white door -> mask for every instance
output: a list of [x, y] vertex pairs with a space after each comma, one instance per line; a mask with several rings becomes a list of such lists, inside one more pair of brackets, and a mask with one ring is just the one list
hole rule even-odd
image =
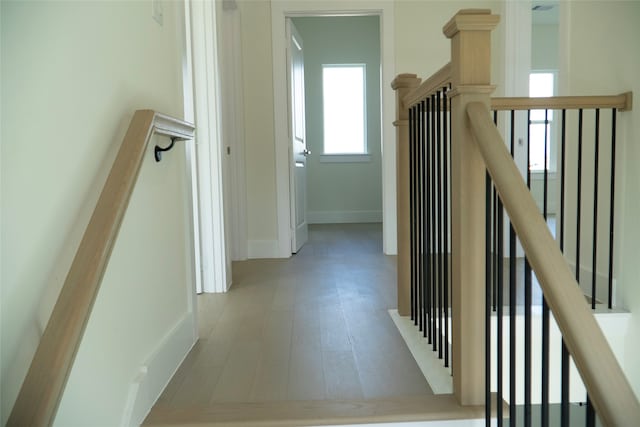
[[289, 43], [288, 53], [289, 111], [289, 135], [291, 143], [290, 148], [290, 183], [292, 246], [292, 253], [297, 253], [307, 239], [308, 233], [306, 218], [306, 177], [307, 157], [310, 153], [306, 146], [305, 125], [304, 71], [303, 48], [303, 42], [291, 19], [287, 19], [287, 31]]

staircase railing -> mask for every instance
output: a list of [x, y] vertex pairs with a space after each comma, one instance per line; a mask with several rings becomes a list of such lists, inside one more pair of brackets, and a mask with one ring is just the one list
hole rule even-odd
[[[549, 425], [549, 327], [551, 313], [557, 323], [566, 346], [562, 362], [562, 425], [568, 425], [568, 386], [564, 384], [571, 354], [587, 390], [587, 425], [594, 425], [596, 411], [603, 424], [609, 426], [633, 425], [640, 417], [640, 405], [585, 300], [572, 271], [546, 224], [546, 204], [542, 215], [491, 117], [490, 110], [547, 109], [575, 109], [602, 108], [613, 108], [613, 132], [612, 165], [615, 154], [615, 109], [630, 109], [630, 94], [608, 97], [503, 98], [489, 99], [494, 88], [490, 83], [490, 33], [500, 19], [486, 10], [466, 10], [456, 14], [444, 28], [445, 35], [451, 39], [451, 61], [421, 85], [416, 75], [401, 74], [392, 82], [397, 95], [398, 275], [398, 310], [401, 315], [410, 316], [448, 364], [448, 337], [451, 333], [451, 359], [454, 393], [462, 405], [486, 404], [488, 426], [491, 422], [492, 373], [498, 372], [496, 417], [498, 426], [503, 424], [502, 399], [509, 400], [509, 425], [515, 425], [517, 418], [524, 417], [524, 425], [531, 425], [531, 282], [534, 272], [542, 292], [542, 394], [540, 398], [542, 425]], [[509, 253], [515, 253], [517, 238], [522, 243], [525, 257], [525, 304], [524, 383], [518, 381], [525, 394], [524, 415], [516, 417], [516, 361], [510, 362], [509, 395], [503, 394], [502, 345], [514, 353], [516, 337], [515, 302], [515, 263], [508, 264], [508, 282], [503, 278], [504, 211], [509, 216]], [[502, 295], [505, 286], [509, 293], [511, 341], [504, 343]], [[497, 363], [491, 360], [493, 344], [497, 341]], [[613, 197], [609, 206], [613, 222]], [[594, 236], [597, 232], [597, 223], [594, 219]], [[598, 140], [596, 135], [596, 169]], [[594, 278], [596, 253], [594, 244]], [[579, 259], [575, 268], [579, 275]]]
[[[44, 426], [52, 424], [95, 299], [142, 164], [149, 141], [154, 134], [171, 137], [171, 146], [176, 142], [192, 139], [194, 135], [194, 125], [150, 110], [138, 110], [134, 114], [86, 229], [69, 271], [8, 420], [7, 426]], [[160, 158], [159, 154], [167, 149], [156, 147], [156, 161]]]

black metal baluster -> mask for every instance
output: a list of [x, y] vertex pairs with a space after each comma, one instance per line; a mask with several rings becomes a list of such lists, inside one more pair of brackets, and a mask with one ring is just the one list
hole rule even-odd
[[611, 151], [611, 162], [610, 195], [610, 205], [609, 238], [609, 248], [608, 271], [608, 308], [612, 310], [613, 294], [613, 264], [614, 246], [613, 248], [614, 240], [614, 217], [615, 195], [615, 170], [616, 148], [616, 121], [617, 111], [614, 107], [612, 110], [612, 128]]
[[582, 167], [582, 134], [583, 110], [579, 108], [578, 117], [578, 148], [577, 171], [577, 192], [576, 235], [576, 250], [575, 271], [576, 281], [580, 284], [580, 239], [581, 217], [581, 189]]
[[[449, 103], [447, 111], [449, 112], [448, 131], [449, 138], [448, 139], [448, 152], [452, 154], [452, 137], [451, 139], [452, 131], [452, 122], [450, 114], [451, 114], [451, 104]], [[452, 181], [452, 176], [450, 158], [449, 161], [449, 171], [448, 182], [451, 183]], [[449, 217], [448, 215], [449, 224], [452, 224], [452, 212], [449, 208]], [[451, 279], [448, 286], [448, 294], [452, 296], [451, 285]], [[450, 307], [450, 317], [453, 318], [453, 307]], [[449, 82], [447, 90], [451, 90], [452, 85]], [[449, 190], [450, 195], [452, 190]], [[449, 202], [451, 200], [449, 197]], [[448, 276], [451, 277], [451, 275]]]
[[426, 124], [423, 116], [424, 104], [418, 104], [418, 113], [422, 124], [419, 131], [416, 144], [417, 162], [418, 166], [417, 171], [417, 193], [419, 202], [417, 206], [417, 250], [418, 276], [418, 310], [417, 315], [417, 319], [420, 331], [423, 327], [423, 319], [424, 307], [423, 302], [425, 266], [423, 259], [424, 252], [423, 248], [424, 234], [423, 235], [424, 223], [423, 216], [425, 200], [424, 185], [424, 170], [425, 166], [423, 157], [424, 145], [424, 131]]
[[421, 191], [423, 202], [421, 206], [420, 218], [421, 224], [420, 234], [421, 242], [421, 250], [422, 280], [421, 299], [420, 303], [422, 307], [421, 314], [421, 329], [423, 333], [423, 337], [426, 336], [429, 314], [427, 301], [426, 297], [427, 293], [429, 276], [431, 273], [431, 268], [427, 261], [428, 257], [428, 243], [430, 236], [427, 219], [429, 198], [429, 191], [427, 177], [427, 170], [428, 166], [427, 159], [427, 149], [429, 129], [429, 124], [426, 116], [430, 107], [428, 101], [422, 100], [420, 104], [421, 106], [421, 120], [425, 121], [422, 130], [420, 143], [421, 149], [421, 162], [422, 164], [420, 182], [421, 180]]
[[589, 395], [587, 393], [586, 412], [586, 427], [595, 427], [595, 411]]
[[485, 427], [491, 427], [491, 411], [492, 407], [491, 398], [491, 311], [492, 310], [491, 303], [492, 279], [491, 266], [492, 266], [491, 257], [491, 202], [491, 180], [488, 172], [486, 172], [485, 183], [485, 196], [486, 200], [485, 211]]
[[543, 294], [542, 328], [542, 359], [541, 404], [541, 427], [549, 426], [549, 309]]
[[561, 128], [561, 170], [560, 193], [560, 218], [559, 220], [560, 224], [559, 243], [561, 251], [564, 252], [564, 233], [565, 211], [564, 201], [565, 197], [565, 184], [566, 152], [566, 109], [562, 109]]
[[437, 335], [437, 304], [438, 300], [437, 289], [437, 267], [436, 263], [437, 253], [437, 212], [436, 208], [437, 198], [437, 174], [436, 165], [437, 161], [436, 152], [436, 124], [435, 115], [436, 103], [435, 94], [431, 94], [431, 101], [432, 106], [431, 113], [431, 153], [432, 159], [431, 163], [432, 195], [431, 218], [432, 240], [432, 256], [431, 260], [432, 266], [432, 280], [431, 284], [432, 312], [431, 332], [432, 336], [432, 348], [435, 352], [438, 346]]
[[[599, 155], [599, 123], [600, 109], [595, 109], [595, 113], [594, 158], [594, 169], [593, 224], [592, 264], [591, 308], [595, 310], [596, 304], [597, 288], [596, 284], [597, 276], [596, 264], [597, 262], [597, 234], [598, 200], [598, 177]], [[587, 427], [595, 427], [595, 411], [588, 394], [587, 395], [587, 409], [586, 407], [587, 416], [586, 423]]]
[[[543, 294], [542, 309], [542, 366], [541, 373], [542, 377], [541, 382], [542, 393], [541, 400], [541, 426], [545, 427], [549, 425], [549, 333], [550, 324], [549, 307]], [[548, 144], [549, 144], [547, 131], [548, 121], [548, 109], [545, 109], [544, 157], [543, 206], [543, 215], [546, 223], [548, 217]]]
[[436, 94], [436, 103], [437, 107], [436, 116], [437, 130], [436, 134], [437, 168], [437, 186], [438, 190], [437, 211], [437, 227], [438, 233], [437, 237], [438, 251], [438, 305], [438, 356], [441, 360], [443, 357], [443, 266], [444, 259], [443, 254], [443, 243], [442, 220], [443, 208], [442, 210], [444, 192], [442, 186], [442, 178], [443, 168], [441, 131], [442, 133], [441, 122], [441, 103], [440, 90]]
[[547, 220], [548, 206], [548, 155], [549, 143], [548, 139], [547, 126], [549, 126], [548, 115], [548, 109], [545, 109], [545, 117], [544, 150], [544, 168], [543, 191], [543, 215], [546, 223]]
[[494, 248], [492, 261], [494, 265], [493, 298], [493, 309], [495, 313], [497, 311], [498, 301], [498, 278], [497, 273], [499, 265], [498, 263], [497, 250], [498, 245], [497, 238], [497, 203], [496, 190], [493, 186], [494, 213], [493, 218], [493, 227], [494, 231], [492, 236], [493, 240], [493, 248]]
[[[531, 266], [525, 256], [524, 281], [524, 326], [525, 330], [524, 355], [524, 363], [525, 367], [524, 371], [525, 413], [525, 422], [527, 426], [531, 425], [532, 412], [531, 395], [532, 340], [532, 277]], [[530, 109], [527, 113], [527, 141], [526, 150], [527, 158], [526, 163], [527, 165], [526, 178], [527, 187], [530, 188], [531, 184], [530, 161], [530, 142], [531, 138], [530, 127]]]
[[504, 301], [503, 258], [504, 237], [503, 234], [504, 224], [502, 203], [496, 192], [497, 204], [497, 256], [498, 262], [497, 275], [498, 279], [497, 288], [498, 295], [497, 300], [497, 363], [498, 383], [497, 403], [498, 413], [498, 425], [502, 426], [502, 405], [504, 393], [503, 389], [503, 308]]
[[[517, 418], [516, 415], [516, 325], [516, 240], [515, 230], [509, 220], [509, 306], [510, 350], [510, 388], [509, 392], [510, 408], [510, 427], [515, 427]], [[511, 114], [510, 151], [512, 159], [514, 155], [515, 139], [514, 115], [515, 113], [512, 109]]]
[[[569, 391], [570, 363], [569, 353], [563, 338], [562, 342], [561, 355], [561, 427], [569, 427], [570, 420]], [[564, 235], [565, 213], [564, 207], [565, 189], [566, 145], [566, 110], [562, 109], [561, 152], [561, 162], [560, 201], [560, 219], [559, 245], [562, 252], [564, 251]]]
[[415, 152], [416, 138], [415, 134], [416, 128], [416, 107], [414, 106], [409, 109], [409, 201], [409, 246], [411, 250], [410, 254], [411, 264], [411, 320], [417, 321], [416, 312], [416, 306], [417, 300], [416, 296], [417, 278], [416, 269], [417, 271], [416, 254], [416, 216], [415, 211], [416, 207], [415, 174]]
[[[497, 276], [495, 276], [493, 288], [493, 311], [496, 311], [498, 304], [497, 297], [498, 299], [498, 281]], [[496, 272], [498, 268], [503, 268], [498, 264], [499, 262], [497, 255], [497, 242], [494, 241], [493, 245], [494, 251], [493, 255], [494, 259], [494, 266]], [[498, 110], [493, 111], [493, 122], [497, 127], [498, 123]], [[494, 230], [496, 226], [495, 222], [498, 221], [498, 217], [494, 212]], [[493, 237], [495, 241], [498, 235], [494, 232]], [[494, 193], [494, 201], [496, 197]], [[495, 193], [495, 186], [494, 191]]]
[[422, 119], [420, 115], [420, 106], [416, 104], [414, 113], [417, 119], [418, 124], [415, 130], [414, 157], [414, 185], [413, 190], [415, 194], [414, 210], [415, 220], [414, 230], [415, 260], [416, 288], [415, 295], [416, 299], [414, 304], [415, 306], [415, 317], [412, 322], [420, 329], [420, 293], [422, 286], [422, 263], [420, 257], [420, 243], [421, 239], [420, 226], [420, 211], [422, 203], [421, 185], [420, 178], [420, 130], [422, 127]]
[[449, 368], [449, 312], [448, 308], [449, 304], [449, 281], [450, 277], [449, 272], [449, 204], [450, 197], [449, 184], [449, 152], [448, 147], [449, 141], [447, 129], [447, 116], [448, 112], [447, 97], [447, 87], [443, 87], [443, 131], [444, 169], [443, 174], [444, 182], [443, 186], [445, 194], [444, 199], [444, 211], [443, 215], [444, 227], [444, 249], [443, 254], [445, 262], [444, 265], [444, 319], [444, 366]]
[[428, 273], [428, 265], [424, 263], [425, 222], [424, 217], [425, 205], [428, 201], [426, 197], [424, 179], [426, 165], [424, 157], [424, 146], [425, 142], [424, 137], [428, 124], [424, 119], [424, 112], [427, 107], [423, 101], [419, 104], [418, 109], [422, 126], [421, 125], [417, 143], [418, 149], [418, 160], [419, 164], [418, 181], [418, 192], [420, 200], [418, 207], [418, 250], [419, 274], [418, 317], [419, 330], [424, 331], [424, 318], [425, 314], [424, 295], [426, 283], [426, 276]]
[[598, 197], [598, 186], [599, 148], [600, 110], [595, 108], [595, 135], [594, 158], [594, 180], [593, 213], [593, 234], [592, 257], [592, 292], [591, 303], [592, 309], [596, 309], [597, 287], [597, 247]]

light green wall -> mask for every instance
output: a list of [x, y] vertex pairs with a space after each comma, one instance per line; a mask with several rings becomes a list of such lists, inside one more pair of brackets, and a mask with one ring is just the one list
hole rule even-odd
[[532, 37], [531, 66], [532, 70], [547, 70], [558, 69], [558, 64], [559, 56], [558, 49], [559, 45], [558, 34], [558, 25], [550, 25], [534, 24], [532, 27]]
[[[558, 70], [559, 63], [558, 58], [559, 41], [558, 36], [558, 24], [533, 24], [531, 28], [531, 70]], [[559, 197], [557, 185], [558, 180], [554, 176], [550, 176], [548, 184], [548, 213], [557, 213], [557, 201]], [[531, 181], [531, 191], [541, 212], [543, 209], [544, 189], [542, 176], [538, 175]], [[551, 149], [555, 151], [557, 146], [556, 142], [559, 137], [559, 127], [552, 127], [554, 134], [551, 144]], [[553, 171], [559, 170], [554, 165], [553, 157], [558, 157], [552, 153], [552, 164], [549, 168]]]
[[[640, 93], [640, 50], [636, 47], [640, 36], [640, 2], [613, 1], [601, 2], [576, 1], [568, 3], [570, 20], [568, 63], [569, 88], [567, 92], [576, 95], [615, 94], [631, 90], [636, 94]], [[640, 198], [637, 193], [640, 186], [640, 144], [640, 109], [634, 107], [633, 111], [620, 113], [618, 120], [619, 125], [618, 170], [618, 186], [616, 210], [616, 255], [615, 276], [617, 280], [617, 290], [618, 304], [632, 312], [632, 318], [626, 341], [627, 346], [624, 358], [624, 367], [636, 393], [640, 397], [640, 365], [637, 360], [640, 352], [640, 266], [638, 259], [640, 236]]]
[[[377, 213], [380, 221], [382, 216], [381, 138], [380, 73], [380, 37], [378, 16], [361, 17], [331, 17], [295, 18], [294, 23], [302, 37], [304, 45], [306, 113], [306, 129], [307, 145], [312, 153], [307, 160], [307, 210], [309, 219], [317, 218], [321, 222], [326, 222], [328, 218], [349, 218], [353, 221], [371, 220], [372, 213]], [[367, 144], [372, 161], [361, 163], [320, 163], [320, 156], [323, 152], [322, 64], [365, 64]], [[350, 212], [346, 217], [342, 212]]]
[[[160, 26], [151, 18], [151, 4], [147, 1], [45, 2], [1, 1], [1, 208], [1, 331], [2, 425], [9, 413], [116, 152], [135, 109], [152, 108], [178, 117], [182, 115], [183, 12], [179, 2], [164, 2], [164, 26]], [[191, 241], [188, 227], [184, 148], [168, 153], [161, 164], [156, 164], [148, 152], [106, 274], [60, 406], [58, 425], [120, 425], [131, 382], [142, 364], [180, 321], [189, 315], [188, 294], [192, 283], [188, 276]], [[147, 379], [158, 380], [157, 372], [149, 372]]]

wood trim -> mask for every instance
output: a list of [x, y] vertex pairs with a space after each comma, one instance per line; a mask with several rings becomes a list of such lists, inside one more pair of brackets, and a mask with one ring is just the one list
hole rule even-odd
[[403, 99], [404, 104], [409, 108], [432, 94], [437, 90], [451, 82], [451, 63], [447, 63], [418, 87], [407, 94]]
[[192, 124], [182, 120], [156, 112], [154, 117], [153, 128], [153, 133], [179, 139], [180, 140], [189, 140], [194, 138], [194, 128]]
[[592, 312], [584, 302], [584, 298], [570, 268], [550, 232], [507, 149], [498, 130], [493, 123], [488, 107], [480, 102], [468, 103], [467, 109], [470, 125], [489, 172], [544, 292], [545, 297], [550, 307], [601, 420], [605, 426], [619, 426], [636, 425], [640, 417], [640, 404], [598, 325]]
[[397, 262], [397, 306], [400, 316], [410, 316], [411, 308], [410, 247], [410, 206], [409, 183], [410, 179], [409, 172], [409, 110], [404, 100], [407, 94], [420, 84], [420, 79], [414, 74], [400, 74], [392, 82], [391, 86], [396, 92], [396, 119], [393, 123], [396, 129], [396, 210]]
[[[143, 426], [206, 426], [281, 427], [289, 426], [294, 427], [307, 426], [386, 423], [416, 422], [454, 420], [476, 420], [484, 417], [484, 406], [461, 406], [452, 394], [396, 397], [395, 398], [298, 401], [235, 403], [237, 402], [214, 403], [209, 405], [185, 407], [155, 406], [144, 421]], [[496, 410], [495, 395], [493, 395], [494, 403], [491, 407]]]
[[633, 92], [627, 92], [618, 95], [608, 96], [569, 96], [547, 97], [536, 98], [522, 97], [499, 97], [491, 99], [491, 109], [500, 111], [507, 110], [518, 110], [539, 109], [543, 108], [550, 109], [575, 109], [616, 108], [620, 111], [630, 111], [632, 108]]
[[459, 31], [490, 31], [494, 29], [500, 19], [499, 15], [491, 15], [491, 9], [462, 9], [443, 27], [443, 34], [448, 38], [453, 38]]
[[481, 101], [489, 105], [490, 95], [494, 88], [491, 84], [491, 31], [497, 24], [499, 17], [486, 10], [470, 10], [457, 13], [445, 28], [445, 33], [451, 40], [451, 91], [446, 94], [450, 97], [451, 155], [451, 307], [452, 316], [451, 339], [451, 360], [454, 394], [462, 405], [483, 405], [485, 401], [485, 372], [484, 359], [476, 355], [485, 353], [484, 302], [485, 297], [484, 222], [484, 179], [486, 174], [483, 160], [467, 124], [466, 105], [473, 101]]
[[151, 136], [156, 133], [184, 140], [193, 138], [194, 128], [192, 124], [157, 113], [151, 110], [137, 110], [133, 117], [84, 234], [28, 371], [6, 426], [43, 426], [52, 424], [94, 302], [131, 195]]
[[[524, 110], [535, 109], [573, 110], [578, 109], [608, 109], [615, 108], [622, 112], [633, 110], [633, 93], [631, 91], [616, 95], [592, 96], [568, 96], [546, 97], [491, 97], [491, 110], [496, 111]], [[450, 75], [445, 79], [435, 79], [435, 74], [403, 99], [404, 104], [409, 108], [429, 96], [434, 91], [450, 80]], [[470, 91], [474, 93], [484, 89], [488, 94], [494, 90], [496, 86], [478, 86], [468, 85], [459, 87], [446, 92], [450, 99], [458, 94]], [[437, 83], [427, 85], [432, 80]]]

